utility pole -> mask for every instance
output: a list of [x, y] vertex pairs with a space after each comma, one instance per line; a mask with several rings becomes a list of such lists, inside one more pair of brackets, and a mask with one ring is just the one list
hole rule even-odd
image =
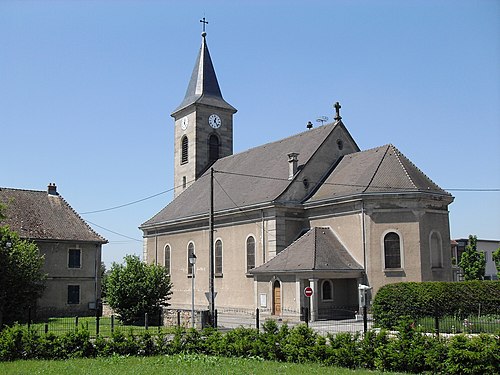
[[210, 170], [210, 201], [209, 224], [209, 289], [209, 305], [211, 321], [213, 327], [215, 328], [215, 299], [214, 280], [215, 276], [214, 253], [214, 170], [212, 167]]

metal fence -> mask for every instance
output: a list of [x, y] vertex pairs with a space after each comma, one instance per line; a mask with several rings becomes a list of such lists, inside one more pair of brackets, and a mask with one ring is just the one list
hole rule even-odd
[[[173, 327], [190, 328], [202, 329], [213, 325], [221, 330], [229, 330], [240, 327], [261, 329], [266, 319], [273, 319], [280, 325], [286, 324], [291, 327], [304, 322], [315, 331], [322, 335], [345, 332], [354, 333], [362, 333], [377, 327], [370, 314], [362, 315], [356, 315], [352, 318], [346, 319], [324, 320], [309, 321], [309, 315], [307, 310], [302, 313], [301, 320], [295, 318], [277, 317], [261, 314], [258, 308], [254, 312], [228, 311], [216, 312], [214, 319], [212, 321], [208, 311], [195, 311], [194, 322], [191, 318], [191, 312], [186, 310], [167, 310], [156, 316], [143, 315], [126, 325], [115, 316], [105, 317], [79, 317], [51, 318], [42, 322], [29, 322], [26, 327], [40, 334], [51, 333], [58, 335], [75, 331], [79, 328], [86, 328], [92, 337], [100, 336], [109, 337], [115, 332], [121, 331], [125, 333], [137, 333], [148, 331], [152, 333], [163, 332], [172, 332]], [[456, 334], [465, 333], [472, 334], [481, 333], [500, 334], [500, 315], [496, 316], [483, 316], [463, 318], [453, 317], [438, 318], [428, 317], [415, 320], [412, 324], [417, 328], [425, 332], [436, 334]]]

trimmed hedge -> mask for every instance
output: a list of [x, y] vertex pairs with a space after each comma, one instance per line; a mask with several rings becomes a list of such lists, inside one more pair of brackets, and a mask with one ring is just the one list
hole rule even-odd
[[436, 317], [453, 316], [464, 318], [473, 315], [499, 314], [500, 308], [500, 281], [466, 281], [462, 282], [405, 282], [386, 285], [380, 288], [375, 297], [372, 308], [373, 317], [379, 327], [392, 328], [403, 315], [414, 320], [424, 317]]
[[396, 334], [388, 335], [384, 330], [380, 332], [370, 331], [364, 335], [347, 333], [330, 334], [325, 338], [303, 324], [290, 328], [284, 324], [279, 329], [274, 321], [264, 323], [264, 332], [248, 328], [239, 328], [225, 333], [212, 329], [201, 331], [179, 329], [172, 335], [144, 333], [136, 335], [117, 332], [109, 339], [99, 338], [91, 340], [85, 328], [62, 336], [36, 334], [17, 326], [5, 329], [0, 335], [0, 362], [23, 359], [48, 359], [91, 358], [99, 356], [125, 355], [146, 356], [196, 353], [215, 356], [236, 357], [253, 357], [271, 360], [308, 363], [313, 362], [340, 367], [374, 369], [381, 371], [390, 371], [422, 373], [471, 374], [500, 374], [500, 340], [498, 336], [482, 335], [471, 337], [459, 335], [447, 340], [424, 334], [407, 321], [401, 323]]

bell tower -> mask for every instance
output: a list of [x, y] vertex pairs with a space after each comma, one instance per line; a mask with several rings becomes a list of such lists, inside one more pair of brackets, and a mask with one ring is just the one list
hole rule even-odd
[[[233, 154], [233, 115], [238, 111], [224, 100], [221, 92], [206, 42], [206, 32], [203, 30], [201, 47], [191, 76], [185, 96], [182, 102], [172, 113], [175, 128], [174, 135], [174, 199], [178, 195], [205, 172], [217, 159]], [[203, 27], [206, 22], [203, 18]]]

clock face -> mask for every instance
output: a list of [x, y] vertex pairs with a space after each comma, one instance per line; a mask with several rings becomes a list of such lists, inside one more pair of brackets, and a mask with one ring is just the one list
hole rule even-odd
[[182, 130], [186, 130], [188, 126], [188, 124], [189, 122], [187, 117], [184, 117], [181, 121], [181, 128]]
[[219, 116], [215, 114], [211, 114], [213, 115], [210, 115], [208, 121], [210, 126], [215, 129], [219, 128], [221, 125], [221, 120]]

